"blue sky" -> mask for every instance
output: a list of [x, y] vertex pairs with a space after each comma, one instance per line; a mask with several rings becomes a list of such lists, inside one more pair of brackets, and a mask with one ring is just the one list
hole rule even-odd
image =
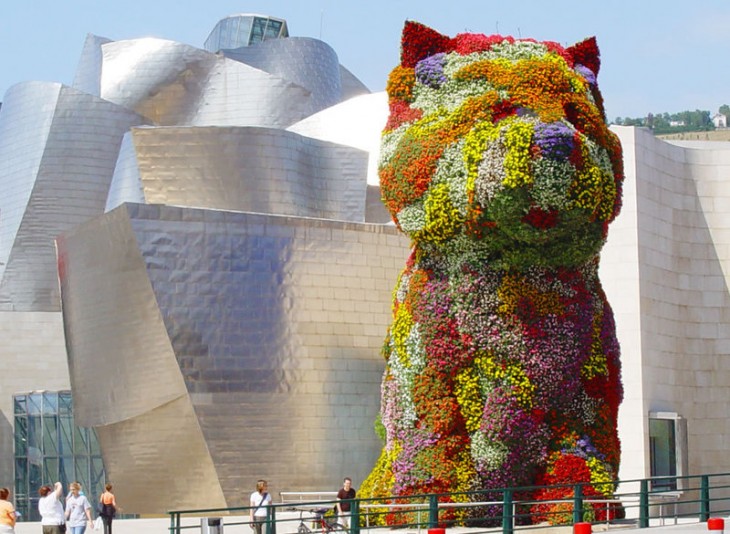
[[465, 31], [558, 41], [566, 46], [595, 34], [601, 50], [602, 68], [598, 80], [603, 94], [609, 119], [644, 116], [649, 112], [677, 112], [689, 109], [706, 109], [714, 113], [720, 105], [730, 103], [730, 3], [726, 0], [480, 0], [454, 0], [437, 2], [432, 0], [207, 0], [198, 2], [163, 0], [4, 0], [0, 13], [0, 96], [14, 83], [31, 80], [56, 81], [71, 84], [86, 33], [91, 33], [115, 40], [152, 36], [200, 46], [218, 20], [227, 15], [241, 12], [269, 14], [287, 19], [291, 35], [321, 38], [335, 49], [342, 63], [374, 91], [383, 89], [388, 72], [398, 63], [400, 31], [406, 19], [419, 21], [449, 35]]

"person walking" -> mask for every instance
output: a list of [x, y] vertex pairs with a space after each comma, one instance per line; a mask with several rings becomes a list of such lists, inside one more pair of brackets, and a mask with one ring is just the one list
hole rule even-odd
[[117, 505], [114, 494], [112, 492], [113, 485], [108, 483], [105, 486], [105, 491], [101, 494], [99, 502], [100, 502], [100, 512], [99, 514], [102, 518], [104, 529], [104, 534], [112, 534], [112, 522], [117, 510]]
[[63, 494], [63, 488], [60, 482], [56, 482], [53, 488], [49, 485], [45, 485], [40, 488], [38, 492], [40, 496], [38, 504], [38, 509], [41, 516], [42, 534], [63, 534], [62, 526], [65, 522], [63, 505], [61, 501]]
[[0, 488], [0, 534], [14, 534], [15, 532], [14, 528], [16, 520], [16, 513], [13, 504], [9, 501], [10, 489], [2, 487], [4, 488]]
[[349, 477], [345, 477], [343, 481], [343, 487], [338, 491], [336, 509], [337, 507], [337, 513], [338, 523], [342, 525], [344, 528], [349, 530], [351, 511], [351, 503], [350, 501], [356, 497], [356, 490], [352, 486], [352, 482]]
[[256, 491], [253, 492], [250, 497], [250, 523], [251, 527], [255, 532], [255, 534], [262, 534], [263, 526], [267, 518], [267, 506], [271, 505], [272, 501], [271, 497], [267, 491], [268, 485], [265, 480], [258, 480], [256, 486]]
[[74, 482], [69, 485], [70, 493], [66, 500], [66, 506], [65, 515], [68, 529], [70, 530], [70, 534], [84, 534], [88, 524], [92, 524], [91, 506], [86, 496], [81, 494], [81, 486], [78, 482]]

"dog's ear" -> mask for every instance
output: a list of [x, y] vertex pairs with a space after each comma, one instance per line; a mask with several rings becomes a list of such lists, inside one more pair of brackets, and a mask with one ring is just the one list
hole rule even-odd
[[573, 61], [574, 65], [580, 64], [589, 69], [596, 75], [598, 75], [600, 68], [600, 54], [595, 37], [590, 37], [566, 49], [566, 51]]
[[420, 23], [412, 21], [406, 21], [402, 32], [401, 43], [401, 66], [410, 68], [414, 68], [418, 61], [440, 52], [448, 52], [453, 50], [453, 40], [426, 26]]

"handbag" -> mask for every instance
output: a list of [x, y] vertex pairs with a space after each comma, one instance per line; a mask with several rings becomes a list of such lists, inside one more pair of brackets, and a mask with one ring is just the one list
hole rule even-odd
[[102, 530], [103, 528], [103, 521], [101, 517], [99, 516], [94, 520], [93, 525], [93, 530]]

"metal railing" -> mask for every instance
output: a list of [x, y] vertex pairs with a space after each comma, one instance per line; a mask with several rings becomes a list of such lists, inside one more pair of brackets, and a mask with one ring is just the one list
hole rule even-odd
[[[730, 514], [730, 473], [640, 479], [606, 483], [613, 491], [600, 492], [611, 495], [608, 499], [596, 491], [603, 489], [596, 484], [581, 484], [498, 489], [482, 491], [392, 497], [377, 499], [352, 499], [351, 504], [351, 521], [350, 534], [361, 534], [362, 530], [389, 529], [396, 526], [418, 530], [454, 526], [473, 527], [473, 533], [484, 532], [510, 534], [519, 526], [521, 531], [586, 522], [647, 528], [665, 524], [668, 520], [706, 522], [712, 514]], [[267, 507], [266, 534], [296, 534], [298, 526], [308, 520], [303, 514], [307, 508], [333, 507], [337, 500], [304, 500], [307, 496], [326, 497], [333, 492], [282, 492], [281, 497], [284, 502]], [[184, 530], [200, 531], [200, 516], [226, 516], [225, 526], [247, 524], [250, 507], [170, 511], [170, 534], [181, 534]], [[555, 490], [566, 497], [537, 501], [533, 496], [538, 490]]]
[[336, 499], [338, 491], [308, 491], [304, 492], [281, 492], [279, 493], [281, 504], [294, 503], [300, 503], [317, 501], [317, 502], [326, 500], [329, 501]]

